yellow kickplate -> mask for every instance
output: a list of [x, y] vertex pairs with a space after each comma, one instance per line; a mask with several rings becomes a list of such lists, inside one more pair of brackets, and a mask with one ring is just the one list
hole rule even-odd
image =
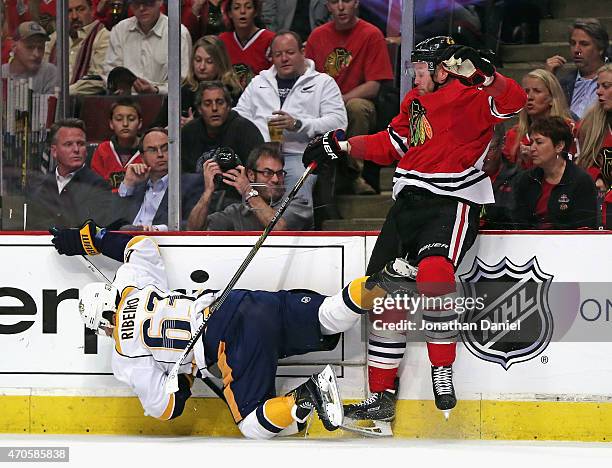
[[482, 400], [482, 439], [519, 440], [539, 439], [543, 440], [612, 441], [612, 403], [593, 402], [517, 401], [490, 401]]
[[[580, 441], [609, 441], [612, 435], [612, 403], [587, 402], [460, 400], [447, 421], [431, 400], [399, 400], [393, 429], [395, 437], [433, 439], [567, 440]], [[181, 417], [171, 421], [161, 421], [145, 416], [138, 399], [133, 397], [27, 396], [12, 396], [0, 396], [3, 413], [0, 423], [0, 433], [106, 434], [185, 435], [242, 437], [227, 408], [221, 400], [213, 398], [190, 398]], [[359, 436], [341, 429], [333, 432], [327, 432], [315, 416], [306, 436], [316, 438], [350, 438]]]
[[30, 433], [30, 396], [8, 396], [4, 395], [0, 397], [0, 404], [2, 408], [2, 415], [0, 418], [0, 433]]

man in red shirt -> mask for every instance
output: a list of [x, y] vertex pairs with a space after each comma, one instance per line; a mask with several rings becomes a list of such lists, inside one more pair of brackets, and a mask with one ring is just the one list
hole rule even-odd
[[[457, 404], [452, 379], [452, 365], [455, 359], [458, 311], [453, 307], [436, 307], [426, 298], [440, 298], [443, 304], [455, 304], [455, 269], [476, 238], [481, 204], [494, 203], [491, 181], [482, 168], [495, 125], [519, 112], [526, 102], [525, 92], [516, 82], [496, 72], [493, 65], [472, 48], [456, 45], [450, 37], [438, 36], [423, 42], [413, 53], [412, 62], [427, 62], [435, 84], [434, 92], [421, 95], [415, 90], [406, 95], [400, 107], [400, 114], [394, 118], [387, 129], [374, 135], [353, 137], [340, 145], [331, 131], [311, 143], [304, 153], [304, 165], [316, 160], [320, 166], [349, 155], [383, 164], [399, 161], [394, 180], [393, 196], [396, 200], [387, 217], [372, 253], [367, 269], [368, 273], [385, 269], [399, 277], [415, 277], [417, 294], [423, 299], [421, 308], [425, 333], [432, 374], [432, 384], [436, 406], [447, 414]], [[393, 388], [396, 370], [380, 370], [377, 390], [371, 381], [372, 397], [364, 402], [365, 406], [379, 406], [384, 388]], [[379, 342], [368, 348], [384, 348]]]
[[[359, 0], [327, 0], [327, 7], [332, 17], [332, 21], [314, 29], [309, 37], [305, 51], [306, 56], [314, 61], [317, 71], [326, 73], [333, 77], [341, 90], [347, 111], [348, 119], [347, 137], [370, 134], [374, 130], [376, 121], [376, 110], [373, 101], [379, 92], [381, 81], [393, 79], [393, 73], [385, 41], [381, 32], [373, 25], [357, 17]], [[353, 180], [353, 190], [359, 194], [375, 193], [373, 189], [360, 177], [362, 162], [348, 158], [348, 165], [352, 170], [346, 175]]]

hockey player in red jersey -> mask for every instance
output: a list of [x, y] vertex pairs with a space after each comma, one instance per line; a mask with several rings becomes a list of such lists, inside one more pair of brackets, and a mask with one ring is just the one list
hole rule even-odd
[[[348, 142], [338, 142], [336, 132], [329, 132], [311, 143], [304, 153], [303, 161], [305, 165], [314, 160], [323, 166], [347, 155], [386, 165], [399, 161], [394, 177], [393, 195], [395, 202], [386, 219], [368, 264], [367, 272], [379, 271], [388, 262], [397, 257], [406, 263], [406, 270], [411, 270], [411, 264], [418, 268], [414, 274], [418, 293], [428, 297], [453, 298], [455, 291], [455, 269], [476, 238], [481, 205], [495, 202], [490, 180], [482, 168], [495, 125], [519, 112], [526, 101], [526, 94], [517, 83], [495, 71], [495, 67], [473, 48], [457, 45], [450, 37], [438, 36], [421, 42], [413, 52], [412, 62], [427, 62], [435, 84], [434, 92], [421, 95], [416, 88], [405, 96], [399, 112], [386, 130], [373, 135], [352, 137]], [[405, 346], [396, 340], [380, 337], [369, 341], [369, 356], [380, 365], [369, 367], [371, 397], [361, 403], [346, 408], [346, 416], [358, 419], [393, 419], [395, 412], [395, 379]], [[433, 391], [437, 408], [447, 413], [457, 404], [452, 378], [452, 367], [455, 357], [457, 332], [435, 331], [426, 332], [427, 347], [431, 365]], [[442, 330], [440, 323], [452, 323], [459, 317], [454, 310], [422, 310], [423, 322], [437, 324], [434, 328]]]

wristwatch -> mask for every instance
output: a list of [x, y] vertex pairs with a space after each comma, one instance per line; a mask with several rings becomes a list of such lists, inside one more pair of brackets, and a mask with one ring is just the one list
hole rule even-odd
[[299, 130], [302, 126], [302, 121], [296, 118], [294, 124], [290, 130], [295, 132]]
[[244, 199], [245, 203], [252, 198], [255, 197], [259, 196], [259, 192], [256, 189], [252, 188], [247, 193]]

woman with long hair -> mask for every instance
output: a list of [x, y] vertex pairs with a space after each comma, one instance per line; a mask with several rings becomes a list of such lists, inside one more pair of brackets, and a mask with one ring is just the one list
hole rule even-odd
[[531, 144], [530, 153], [534, 168], [520, 173], [514, 187], [515, 205], [513, 218], [518, 229], [566, 229], [595, 228], [597, 221], [596, 211], [597, 199], [595, 184], [590, 176], [582, 169], [578, 167], [569, 159], [567, 150], [572, 144], [573, 136], [565, 120], [559, 116], [537, 119], [529, 128]]
[[231, 62], [243, 88], [247, 86], [251, 79], [261, 71], [270, 67], [271, 63], [269, 56], [270, 45], [275, 35], [272, 31], [263, 28], [263, 22], [260, 17], [261, 12], [262, 0], [224, 0], [223, 11], [228, 31], [220, 34], [219, 38], [225, 43]]
[[[181, 88], [181, 127], [200, 115], [196, 103], [196, 98], [200, 83], [207, 81], [220, 81], [229, 89], [232, 100], [232, 105], [236, 104], [243, 90], [239, 80], [232, 67], [224, 44], [217, 36], [209, 35], [200, 38], [193, 45], [189, 69]], [[165, 105], [160, 115], [156, 121], [157, 125], [163, 127], [167, 126], [167, 105]]]
[[598, 69], [597, 74], [597, 88], [596, 92], [598, 100], [587, 112], [579, 125], [578, 138], [579, 155], [577, 161], [577, 165], [586, 170], [592, 176], [599, 190], [608, 190], [612, 184], [612, 63], [608, 63]]
[[[563, 118], [573, 132], [574, 123], [571, 117], [565, 96], [557, 79], [552, 73], [542, 69], [536, 69], [523, 76], [522, 85], [528, 97], [527, 104], [520, 112], [518, 124], [506, 131], [505, 144], [501, 154], [510, 162], [518, 164], [524, 169], [530, 169], [533, 165], [530, 155], [530, 139], [528, 133], [529, 126], [536, 120], [548, 117], [557, 116]], [[566, 151], [572, 152], [575, 148], [567, 148]]]

